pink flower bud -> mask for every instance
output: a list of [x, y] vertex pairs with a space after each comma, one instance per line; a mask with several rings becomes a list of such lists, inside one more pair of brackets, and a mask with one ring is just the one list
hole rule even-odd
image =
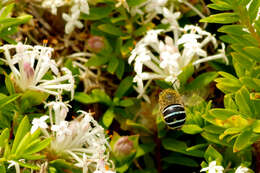
[[114, 152], [116, 156], [128, 156], [131, 152], [132, 151], [134, 146], [133, 147], [133, 143], [132, 141], [128, 139], [128, 136], [124, 136], [119, 139], [117, 141], [114, 146]]
[[91, 50], [94, 52], [98, 52], [102, 50], [104, 47], [104, 39], [102, 37], [98, 36], [91, 36], [88, 40], [87, 42], [88, 46], [90, 49]]
[[26, 73], [26, 78], [29, 80], [33, 79], [34, 74], [34, 70], [31, 66], [30, 63], [26, 62], [23, 64], [23, 65], [25, 73]]

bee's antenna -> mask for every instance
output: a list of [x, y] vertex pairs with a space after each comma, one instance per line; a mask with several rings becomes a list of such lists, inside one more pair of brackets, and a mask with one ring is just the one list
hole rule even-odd
[[178, 83], [175, 82], [178, 82], [178, 78], [177, 80], [176, 78], [172, 84], [172, 88], [179, 94], [178, 87], [179, 89]]

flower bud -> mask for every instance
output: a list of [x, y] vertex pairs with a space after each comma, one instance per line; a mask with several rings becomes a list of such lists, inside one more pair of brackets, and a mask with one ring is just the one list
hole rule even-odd
[[102, 37], [98, 36], [91, 36], [87, 41], [88, 46], [90, 50], [94, 52], [98, 52], [102, 50], [104, 47], [104, 39]]
[[25, 62], [23, 66], [24, 66], [24, 71], [26, 75], [25, 75], [27, 79], [27, 80], [31, 81], [33, 79], [34, 75], [34, 70], [31, 66], [30, 63]]
[[130, 140], [129, 140], [128, 136], [124, 136], [120, 138], [119, 138], [115, 144], [114, 147], [114, 152], [116, 156], [120, 157], [124, 157], [129, 155], [134, 148], [133, 142]]

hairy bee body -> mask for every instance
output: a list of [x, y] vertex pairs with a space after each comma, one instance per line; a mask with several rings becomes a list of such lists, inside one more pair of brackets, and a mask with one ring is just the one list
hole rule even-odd
[[175, 129], [179, 128], [184, 124], [186, 119], [186, 115], [184, 107], [182, 102], [181, 97], [177, 92], [172, 89], [166, 89], [161, 92], [159, 96], [160, 111], [161, 111], [163, 118], [163, 119], [167, 126], [171, 129]]

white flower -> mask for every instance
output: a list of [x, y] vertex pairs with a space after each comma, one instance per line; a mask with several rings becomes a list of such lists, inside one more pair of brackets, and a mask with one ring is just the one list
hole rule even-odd
[[[58, 96], [62, 90], [71, 91], [72, 97], [74, 92], [74, 81], [73, 77], [71, 73], [68, 69], [64, 68], [62, 69], [66, 74], [62, 76], [60, 75], [56, 64], [54, 60], [51, 60], [51, 54], [53, 50], [52, 48], [41, 46], [37, 46], [23, 45], [21, 42], [16, 45], [3, 45], [0, 49], [4, 50], [5, 57], [6, 59], [4, 60], [9, 66], [12, 72], [14, 79], [15, 84], [19, 87], [19, 89], [23, 92], [27, 90], [36, 90], [48, 93], [53, 95]], [[53, 74], [52, 76], [53, 78], [49, 80], [44, 79], [45, 74], [50, 70]], [[12, 57], [11, 52], [14, 48], [16, 51]], [[63, 83], [67, 81], [69, 83]]]
[[77, 9], [80, 8], [76, 5], [74, 6], [73, 6], [71, 10], [71, 14], [70, 15], [65, 13], [62, 14], [63, 19], [67, 22], [65, 26], [65, 31], [68, 35], [70, 33], [74, 30], [75, 27], [79, 28], [83, 28], [83, 24], [78, 20], [80, 15], [80, 11]]
[[[65, 120], [67, 109], [66, 104], [59, 103], [57, 108], [54, 102], [48, 104], [50, 111], [50, 117], [53, 117], [51, 128], [51, 134], [47, 135], [51, 137], [52, 141], [49, 150], [53, 151], [59, 155], [65, 155], [69, 156], [69, 159], [74, 159], [75, 166], [79, 167], [83, 169], [83, 173], [87, 173], [89, 169], [93, 172], [95, 170], [105, 170], [106, 167], [113, 167], [113, 165], [109, 159], [109, 153], [106, 148], [110, 146], [109, 145], [105, 136], [104, 130], [93, 118], [90, 113], [82, 111], [80, 116], [70, 122]], [[59, 117], [61, 118], [56, 118], [56, 116]], [[51, 110], [54, 109], [54, 111]]]
[[[164, 41], [158, 39], [158, 35], [167, 31], [159, 30], [152, 30], [148, 31], [146, 35], [137, 43], [135, 48], [132, 50], [131, 55], [128, 60], [129, 64], [135, 61], [134, 68], [136, 75], [133, 81], [137, 83], [137, 87], [133, 88], [139, 93], [138, 98], [142, 97], [149, 102], [149, 97], [145, 95], [145, 91], [152, 80], [156, 79], [160, 79], [173, 83], [177, 80], [179, 75], [184, 67], [191, 63], [197, 67], [198, 67], [200, 63], [218, 59], [224, 59], [227, 64], [228, 60], [225, 54], [225, 47], [222, 43], [222, 49], [218, 50], [219, 53], [214, 55], [208, 56], [206, 51], [202, 48], [209, 43], [212, 42], [215, 48], [217, 48], [217, 43], [215, 37], [209, 33], [196, 26], [191, 25], [187, 25], [183, 28], [175, 28], [172, 30], [174, 37], [174, 39], [166, 35]], [[148, 71], [144, 71], [145, 67], [150, 69]], [[144, 81], [149, 80], [144, 86]], [[177, 24], [174, 26], [179, 27]]]
[[116, 173], [113, 171], [109, 170], [103, 171], [97, 170], [93, 172], [96, 173]]
[[176, 30], [176, 32], [177, 32], [179, 28], [179, 24], [177, 20], [179, 19], [181, 14], [180, 12], [176, 12], [174, 13], [172, 12], [168, 9], [164, 7], [162, 13], [164, 17], [162, 20], [162, 23], [165, 24], [170, 24], [169, 30], [174, 30], [172, 31]]
[[57, 12], [57, 8], [65, 5], [65, 1], [63, 0], [43, 0], [42, 5], [43, 8], [50, 8], [52, 13], [53, 14], [55, 14], [56, 16]]
[[[89, 14], [89, 6], [87, 0], [74, 0], [74, 5], [78, 5], [81, 12], [86, 13], [84, 14]], [[72, 13], [76, 11], [74, 11], [70, 10], [72, 11]]]
[[251, 173], [254, 172], [250, 169], [246, 167], [240, 166], [236, 169], [235, 173]]
[[89, 8], [88, 1], [86, 0], [42, 0], [42, 7], [45, 8], [50, 8], [52, 13], [52, 14], [57, 15], [57, 8], [64, 6], [69, 6], [70, 8], [70, 12], [68, 13], [64, 12], [62, 15], [63, 19], [67, 22], [65, 26], [65, 31], [67, 34], [71, 33], [74, 29], [75, 27], [80, 28], [84, 27], [83, 26], [83, 25], [79, 20], [80, 13], [82, 12], [86, 14], [89, 14]]
[[[66, 117], [68, 112], [69, 112], [69, 108], [67, 107], [71, 107], [70, 105], [65, 102], [59, 101], [57, 102], [50, 102], [45, 105], [45, 106], [49, 107], [50, 120], [51, 124], [52, 125], [56, 124], [60, 124], [60, 122], [64, 121]], [[53, 113], [54, 111], [54, 115]], [[53, 119], [54, 117], [54, 121]]]
[[[8, 165], [8, 169], [14, 166], [15, 166], [16, 172], [16, 173], [20, 173], [20, 167], [19, 163], [13, 160], [8, 160], [7, 162], [11, 164]], [[21, 159], [18, 161], [23, 162], [24, 162], [24, 159]]]
[[218, 166], [216, 165], [216, 161], [211, 161], [213, 162], [210, 162], [208, 167], [204, 168], [203, 168], [199, 171], [201, 172], [216, 173], [223, 173], [224, 169], [222, 166]]
[[48, 128], [48, 126], [46, 122], [45, 121], [50, 117], [46, 115], [43, 116], [39, 118], [34, 118], [32, 122], [33, 125], [31, 129], [31, 134], [32, 134], [39, 128], [44, 129]]
[[159, 14], [161, 14], [163, 13], [163, 9], [166, 5], [168, 1], [169, 0], [147, 0], [146, 2], [139, 4], [141, 5], [135, 6], [136, 7], [130, 9], [130, 12], [132, 16], [139, 14], [143, 16], [144, 20], [143, 19], [142, 23], [147, 23], [149, 22]]

